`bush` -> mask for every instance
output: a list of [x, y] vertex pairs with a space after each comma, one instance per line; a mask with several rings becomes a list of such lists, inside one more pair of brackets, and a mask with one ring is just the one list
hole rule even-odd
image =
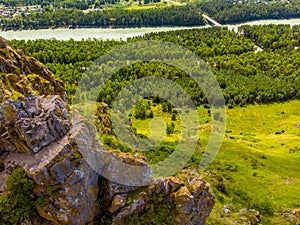
[[141, 212], [125, 218], [122, 220], [123, 224], [131, 225], [132, 224], [175, 224], [175, 220], [177, 215], [176, 208], [176, 206], [171, 202], [165, 201], [162, 195], [157, 194], [153, 194], [155, 195], [152, 195], [150, 200], [146, 205], [145, 209]]
[[174, 113], [172, 113], [172, 118], [171, 116], [172, 121], [176, 121], [176, 114]]
[[278, 130], [280, 131], [276, 131], [275, 134], [277, 135], [285, 133], [285, 130]]
[[174, 132], [174, 128], [175, 126], [173, 122], [171, 124], [169, 123], [167, 124], [166, 131], [167, 135], [173, 134]]
[[25, 220], [31, 218], [31, 219], [37, 216], [35, 204], [35, 199], [33, 199], [33, 189], [35, 185], [34, 181], [29, 178], [21, 167], [17, 167], [7, 179], [6, 182], [9, 192], [7, 196], [0, 197], [0, 216], [2, 224], [21, 224]]
[[249, 206], [251, 208], [258, 210], [261, 214], [266, 215], [272, 216], [274, 214], [275, 210], [275, 205], [271, 201], [266, 199], [266, 200], [254, 202], [251, 202]]

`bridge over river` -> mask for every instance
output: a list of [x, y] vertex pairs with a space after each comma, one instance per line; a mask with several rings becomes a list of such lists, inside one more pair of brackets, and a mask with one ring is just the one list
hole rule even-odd
[[202, 14], [202, 17], [210, 24], [208, 25], [215, 26], [223, 26], [215, 20], [205, 14]]

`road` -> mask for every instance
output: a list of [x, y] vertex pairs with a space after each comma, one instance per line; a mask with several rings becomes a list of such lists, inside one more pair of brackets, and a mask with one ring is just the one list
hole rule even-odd
[[184, 4], [171, 0], [163, 0], [166, 2], [172, 3], [176, 5], [180, 5], [180, 6], [184, 5]]

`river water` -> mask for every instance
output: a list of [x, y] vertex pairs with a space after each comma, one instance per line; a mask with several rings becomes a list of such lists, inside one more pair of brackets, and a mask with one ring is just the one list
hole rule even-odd
[[[4, 37], [4, 38], [9, 40], [13, 39], [24, 40], [49, 39], [54, 38], [60, 40], [67, 40], [71, 39], [78, 40], [92, 38], [100, 38], [104, 40], [111, 39], [119, 40], [121, 39], [125, 40], [130, 37], [140, 36], [151, 32], [156, 32], [176, 30], [183, 29], [202, 28], [207, 26], [199, 26], [197, 27], [172, 27], [138, 28], [126, 28], [122, 29], [100, 28], [89, 28], [67, 29], [46, 29], [34, 30], [12, 31], [1, 31], [0, 36]], [[239, 26], [247, 24], [252, 25], [277, 24], [300, 25], [300, 18], [295, 19], [281, 20], [265, 20], [253, 21], [240, 24], [232, 25], [225, 25], [232, 29], [236, 30]]]

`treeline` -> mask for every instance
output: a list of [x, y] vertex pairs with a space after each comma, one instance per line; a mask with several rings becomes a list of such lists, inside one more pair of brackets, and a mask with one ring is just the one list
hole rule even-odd
[[[58, 8], [62, 7], [67, 8], [71, 8], [82, 9], [82, 10], [86, 9], [95, 4], [99, 4], [100, 0], [0, 0], [0, 4], [2, 4], [5, 6], [9, 7], [24, 6], [28, 6], [39, 5], [42, 7], [53, 6], [54, 8]], [[101, 1], [105, 1], [106, 0], [101, 0]]]
[[282, 49], [291, 50], [299, 47], [300, 33], [299, 26], [293, 26], [292, 28], [288, 25], [282, 25], [278, 26], [274, 25], [268, 25], [260, 26], [260, 29], [255, 29], [258, 27], [246, 25], [239, 28], [239, 32], [243, 33], [245, 37], [250, 39], [263, 49], [273, 51], [279, 50], [280, 52]]
[[231, 1], [215, 0], [196, 3], [191, 3], [184, 6], [176, 6], [159, 8], [135, 10], [115, 9], [85, 13], [81, 10], [75, 9], [63, 9], [52, 11], [45, 10], [43, 13], [33, 13], [28, 16], [9, 18], [11, 19], [2, 18], [0, 22], [2, 30], [35, 29], [47, 28], [68, 27], [72, 28], [81, 27], [125, 27], [170, 26], [196, 26], [205, 24], [202, 17], [202, 13], [206, 13], [221, 23], [235, 23], [261, 19], [276, 19], [300, 17], [300, 1], [273, 2], [268, 4], [252, 2], [250, 3], [236, 3]]
[[[177, 43], [189, 49], [206, 61], [214, 73], [222, 89], [227, 105], [231, 106], [255, 103], [265, 103], [300, 98], [300, 49], [296, 48], [300, 45], [299, 32], [299, 26], [290, 27], [283, 25], [271, 25], [269, 26], [244, 26], [239, 30], [244, 32], [246, 36], [252, 37], [253, 41], [244, 37], [244, 35], [235, 33], [225, 28], [213, 27], [215, 28], [183, 30], [148, 34], [143, 37], [128, 39], [128, 42], [143, 40], [159, 40]], [[85, 71], [98, 57], [113, 48], [126, 42], [114, 41], [93, 40], [71, 41], [46, 40], [26, 41], [11, 41], [13, 47], [22, 49], [27, 54], [35, 57], [49, 67], [52, 72], [66, 84], [68, 97], [72, 102], [77, 85], [81, 78], [87, 86], [95, 86], [95, 82], [99, 82], [99, 76], [96, 72], [86, 75]], [[207, 103], [206, 97], [195, 81], [182, 71], [174, 67], [163, 65], [157, 62], [145, 62], [128, 66], [117, 72], [113, 78], [104, 86], [102, 91], [99, 95], [99, 100], [111, 104], [121, 89], [133, 80], [147, 76], [161, 76], [174, 81], [183, 87], [197, 104], [203, 104]], [[276, 49], [267, 48], [260, 44], [261, 39], [270, 42]], [[255, 52], [255, 45], [259, 45], [263, 48], [261, 52]], [[273, 36], [274, 32], [278, 34]], [[273, 44], [277, 42], [282, 44]]]
[[23, 6], [40, 5], [44, 2], [48, 3], [50, 2], [54, 2], [50, 0], [21, 0], [23, 1], [19, 0], [0, 0], [0, 4], [1, 4], [8, 7]]
[[68, 27], [72, 28], [81, 27], [144, 27], [148, 26], [152, 27], [163, 26], [181, 26], [204, 25], [201, 14], [198, 9], [190, 5], [184, 8], [178, 7], [167, 7], [155, 9], [139, 10], [133, 10], [131, 11], [119, 9], [106, 10], [102, 12], [100, 11], [95, 11], [87, 13], [83, 13], [83, 11], [75, 9], [69, 9], [67, 10], [63, 9], [54, 11], [39, 13], [35, 13], [25, 17], [16, 17], [12, 19], [1, 19], [1, 29], [3, 30], [34, 29]]
[[300, 3], [298, 0], [284, 1], [274, 1], [267, 4], [264, 2], [249, 2], [247, 1], [242, 4], [238, 2], [234, 3], [230, 1], [216, 0], [218, 1], [211, 1], [201, 4], [200, 5], [201, 9], [206, 13], [210, 15], [215, 19], [220, 22], [224, 24], [238, 23], [246, 21], [258, 20], [267, 19], [284, 19], [296, 17], [300, 17]]

